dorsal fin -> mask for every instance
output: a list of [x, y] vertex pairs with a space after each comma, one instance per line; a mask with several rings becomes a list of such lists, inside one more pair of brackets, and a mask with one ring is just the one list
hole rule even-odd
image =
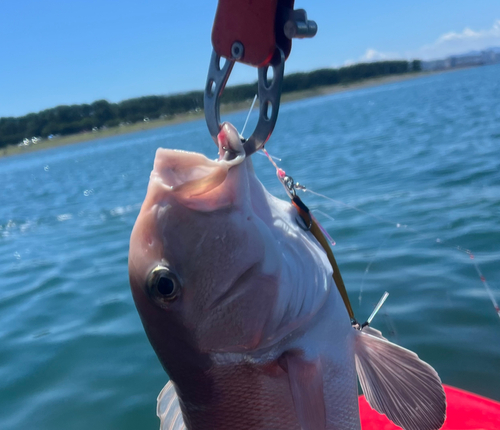
[[160, 419], [160, 430], [186, 430], [183, 417], [175, 387], [171, 381], [169, 381], [158, 395], [157, 402], [157, 415]]

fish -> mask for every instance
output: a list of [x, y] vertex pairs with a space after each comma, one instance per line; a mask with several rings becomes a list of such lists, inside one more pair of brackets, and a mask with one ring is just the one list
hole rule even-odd
[[219, 159], [213, 160], [199, 153], [161, 148], [157, 150], [145, 199], [131, 234], [129, 256], [129, 277], [133, 298], [147, 336], [170, 380], [158, 396], [157, 407], [161, 430], [238, 430], [261, 429], [312, 430], [360, 430], [357, 379], [369, 404], [405, 430], [434, 430], [442, 427], [446, 414], [446, 399], [438, 373], [414, 353], [386, 340], [380, 332], [370, 327], [354, 329], [345, 305], [332, 277], [333, 269], [324, 250], [314, 236], [297, 221], [297, 211], [291, 204], [271, 195], [257, 178], [250, 157], [246, 157], [239, 134], [231, 124], [224, 123], [218, 136]]

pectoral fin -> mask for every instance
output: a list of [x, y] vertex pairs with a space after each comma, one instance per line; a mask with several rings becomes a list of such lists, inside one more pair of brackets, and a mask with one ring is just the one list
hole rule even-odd
[[304, 359], [301, 353], [287, 352], [281, 357], [280, 362], [285, 370], [288, 374], [291, 391], [298, 420], [301, 426], [302, 430], [324, 430], [326, 426], [326, 419], [323, 386], [323, 377], [320, 357], [312, 361]]
[[174, 386], [170, 380], [162, 390], [158, 396], [157, 401], [157, 415], [160, 419], [160, 430], [186, 430], [181, 409], [180, 410], [179, 400]]
[[384, 414], [392, 421], [405, 430], [435, 430], [440, 429], [444, 422], [446, 415], [446, 397], [439, 376], [431, 366], [419, 359], [415, 353], [394, 344], [385, 339], [379, 331], [366, 327], [362, 331], [358, 331], [356, 336], [355, 357], [358, 376], [363, 392], [370, 406], [380, 413]]

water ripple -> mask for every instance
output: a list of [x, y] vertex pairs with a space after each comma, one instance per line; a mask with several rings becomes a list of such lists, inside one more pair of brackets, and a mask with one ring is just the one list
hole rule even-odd
[[[412, 349], [436, 367], [444, 381], [500, 400], [500, 373], [494, 371], [500, 361], [500, 324], [468, 252], [472, 252], [500, 302], [500, 159], [497, 154], [500, 135], [500, 66], [460, 71], [284, 104], [268, 150], [281, 159], [280, 166], [312, 190], [343, 202], [326, 201], [311, 193], [302, 196], [337, 242], [334, 249], [357, 314], [367, 317], [384, 290], [392, 293], [374, 323], [392, 339]], [[215, 158], [215, 149], [202, 120], [190, 123], [109, 138], [0, 160], [0, 181], [3, 185], [0, 213], [0, 340], [0, 393], [3, 411], [0, 417], [0, 429], [32, 428], [35, 416], [37, 429], [156, 429], [155, 399], [167, 378], [147, 341], [128, 288], [127, 260], [129, 235], [144, 197], [157, 146], [194, 150]], [[265, 157], [252, 157], [259, 176], [271, 193], [286, 197]], [[241, 128], [246, 112], [226, 116]]]

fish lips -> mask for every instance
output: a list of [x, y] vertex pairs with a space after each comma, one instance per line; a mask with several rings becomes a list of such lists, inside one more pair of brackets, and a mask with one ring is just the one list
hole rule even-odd
[[211, 160], [202, 154], [178, 150], [164, 149], [159, 148], [156, 153], [154, 168], [151, 174], [148, 189], [148, 195], [144, 204], [151, 205], [170, 197], [186, 207], [197, 211], [208, 212], [235, 205], [242, 201], [248, 187], [245, 183], [245, 177], [246, 163], [236, 163], [224, 160]]

